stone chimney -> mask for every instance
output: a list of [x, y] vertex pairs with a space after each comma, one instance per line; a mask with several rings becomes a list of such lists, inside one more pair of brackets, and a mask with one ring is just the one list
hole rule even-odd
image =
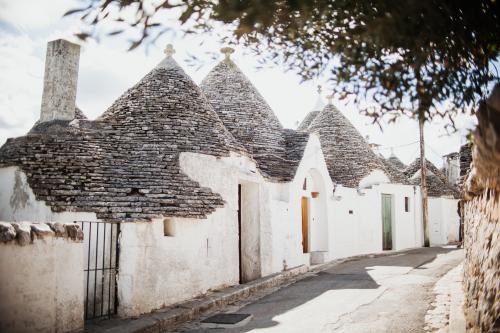
[[43, 91], [41, 107], [40, 122], [45, 122], [55, 120], [73, 120], [75, 117], [75, 107], [78, 72], [80, 50], [80, 46], [61, 39], [50, 41], [47, 45]]

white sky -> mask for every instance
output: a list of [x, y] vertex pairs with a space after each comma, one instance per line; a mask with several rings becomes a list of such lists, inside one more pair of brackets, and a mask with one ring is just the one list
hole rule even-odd
[[[64, 12], [80, 5], [74, 0], [0, 0], [0, 146], [7, 138], [24, 135], [33, 125], [39, 116], [43, 81], [46, 42], [60, 37], [75, 41], [73, 35], [81, 24], [76, 16], [61, 18]], [[217, 52], [222, 46], [214, 36], [199, 36], [185, 37], [178, 33], [166, 35], [154, 46], [147, 48], [142, 47], [130, 52], [126, 51], [129, 45], [126, 36], [112, 39], [105, 39], [98, 43], [91, 41], [82, 45], [78, 82], [77, 105], [91, 120], [101, 114], [114, 100], [151, 70], [163, 57], [163, 47], [172, 42], [177, 52], [174, 58], [198, 84], [217, 62], [208, 61], [198, 70], [187, 65], [185, 60], [192, 54], [209, 60], [208, 52]], [[231, 57], [262, 94], [285, 127], [293, 128], [313, 107], [317, 97], [316, 86], [325, 82], [302, 82], [294, 73], [284, 73], [283, 68], [276, 68], [257, 70], [258, 63], [254, 57], [240, 48]], [[356, 113], [356, 106], [337, 101], [336, 105], [365, 137], [369, 135], [369, 141], [382, 145], [382, 153], [388, 157], [393, 146], [396, 155], [408, 165], [418, 154], [418, 126], [416, 121], [404, 118], [395, 123], [383, 125], [383, 132], [367, 118]], [[448, 136], [444, 129], [444, 122], [438, 121], [426, 126], [427, 157], [439, 167], [442, 162], [441, 156], [459, 149], [464, 142], [467, 129], [472, 127], [472, 117], [460, 116], [455, 119], [459, 132]]]

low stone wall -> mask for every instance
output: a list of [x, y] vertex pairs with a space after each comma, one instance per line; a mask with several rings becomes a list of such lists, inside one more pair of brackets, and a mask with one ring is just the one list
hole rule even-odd
[[500, 280], [500, 208], [499, 204], [500, 198], [499, 193], [492, 190], [486, 190], [484, 194], [466, 202], [464, 211], [465, 229], [465, 240], [466, 258], [464, 268], [464, 279], [466, 299], [465, 308], [468, 331], [473, 332], [495, 332], [494, 327], [500, 329]]
[[0, 222], [0, 332], [66, 332], [82, 329], [84, 323], [83, 316], [84, 312], [83, 233], [79, 226], [75, 224], [68, 224], [52, 223], [48, 224], [23, 222], [13, 223]]
[[464, 179], [463, 199], [464, 203], [464, 245], [466, 252], [464, 267], [465, 308], [467, 332], [500, 332], [500, 203], [500, 84], [497, 84], [489, 98], [481, 103], [476, 113], [478, 124], [473, 134], [472, 161], [469, 172]]

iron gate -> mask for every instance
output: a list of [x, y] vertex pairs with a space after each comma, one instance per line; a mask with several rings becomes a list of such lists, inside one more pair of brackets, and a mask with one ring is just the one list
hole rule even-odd
[[117, 287], [116, 278], [118, 270], [118, 238], [120, 230], [120, 224], [113, 222], [81, 221], [76, 221], [82, 228], [84, 235], [84, 248], [85, 254], [84, 261], [85, 293], [84, 316], [85, 320], [111, 316], [117, 313]]

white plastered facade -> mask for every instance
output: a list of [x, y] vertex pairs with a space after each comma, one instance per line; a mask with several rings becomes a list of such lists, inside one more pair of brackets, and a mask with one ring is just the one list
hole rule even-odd
[[[388, 177], [378, 169], [361, 181], [363, 188], [355, 189], [333, 184], [328, 172], [318, 136], [311, 134], [293, 180], [286, 183], [269, 182], [262, 177], [252, 159], [232, 153], [229, 157], [220, 158], [192, 153], [181, 153], [180, 167], [189, 177], [222, 196], [225, 204], [203, 219], [159, 218], [149, 222], [121, 223], [118, 286], [119, 315], [135, 316], [218, 289], [244, 282], [302, 265], [310, 265], [312, 255], [320, 253], [322, 261], [382, 251], [381, 194], [391, 194], [393, 199], [393, 245], [395, 250], [421, 246], [422, 238], [419, 187], [388, 184]], [[8, 221], [54, 221], [97, 220], [94, 213], [53, 213], [45, 203], [36, 200], [26, 181], [26, 176], [17, 168], [0, 168], [0, 182], [4, 185], [0, 194], [0, 219]], [[309, 206], [308, 253], [303, 253], [301, 198], [307, 198]], [[241, 205], [241, 260], [240, 254], [238, 214]], [[404, 212], [404, 196], [410, 199], [410, 212]], [[241, 202], [238, 201], [238, 184], [241, 189]], [[307, 184], [304, 191], [304, 178]]]
[[429, 240], [431, 246], [435, 246], [458, 242], [459, 240], [459, 224], [460, 218], [457, 210], [458, 200], [453, 198], [448, 198], [442, 197], [438, 198], [434, 197], [429, 197]]

